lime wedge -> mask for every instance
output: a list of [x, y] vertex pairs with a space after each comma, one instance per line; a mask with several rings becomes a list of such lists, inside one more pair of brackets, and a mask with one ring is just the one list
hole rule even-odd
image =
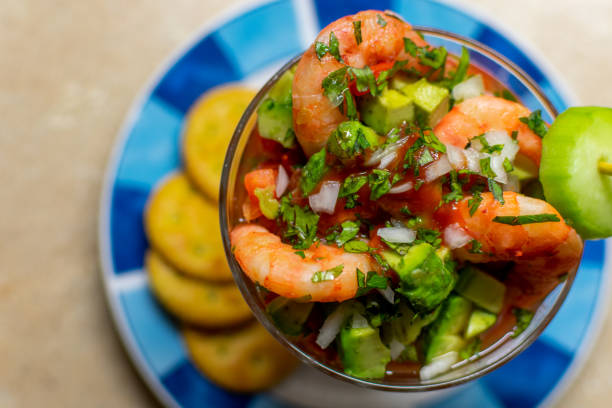
[[569, 109], [557, 117], [544, 138], [540, 171], [540, 178], [547, 201], [553, 205], [584, 239], [597, 239], [612, 236], [612, 175], [606, 170], [612, 162], [612, 109], [600, 107], [575, 107]]

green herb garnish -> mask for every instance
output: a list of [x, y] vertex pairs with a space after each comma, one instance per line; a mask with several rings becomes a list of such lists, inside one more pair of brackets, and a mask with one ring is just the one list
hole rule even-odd
[[381, 27], [385, 27], [387, 24], [386, 20], [379, 14], [377, 14], [377, 22]]
[[493, 222], [515, 226], [520, 225], [536, 223], [551, 222], [559, 222], [560, 218], [555, 214], [536, 214], [532, 215], [506, 216], [497, 216], [493, 218]]
[[503, 195], [503, 191], [499, 183], [498, 183], [494, 180], [492, 178], [488, 178], [487, 181], [488, 186], [489, 190], [493, 195], [495, 199], [501, 203], [502, 205], [505, 204], [504, 198]]
[[376, 273], [375, 271], [368, 271], [367, 276], [357, 268], [357, 276], [358, 290], [356, 296], [358, 297], [363, 295], [367, 293], [372, 289], [385, 289], [388, 284], [388, 279], [385, 277]]
[[524, 309], [515, 307], [511, 310], [516, 319], [516, 327], [512, 335], [513, 338], [519, 336], [529, 325], [534, 315], [534, 312]]
[[330, 281], [333, 280], [341, 274], [343, 270], [343, 266], [342, 264], [327, 270], [315, 272], [310, 280], [314, 283], [318, 283], [326, 281]]
[[504, 160], [503, 165], [504, 169], [506, 172], [510, 172], [514, 170], [514, 167], [511, 161], [506, 157]]
[[359, 232], [359, 227], [360, 223], [358, 222], [348, 220], [343, 222], [340, 226], [340, 232], [337, 227], [336, 230], [327, 236], [326, 239], [329, 242], [335, 242], [338, 247], [342, 247], [345, 243], [351, 240], [356, 237]]
[[547, 134], [548, 128], [545, 122], [541, 116], [541, 110], [537, 110], [533, 112], [527, 117], [521, 117], [519, 120], [523, 123], [527, 124], [528, 127], [537, 135], [542, 138]]
[[380, 169], [374, 169], [368, 177], [368, 181], [371, 189], [370, 200], [374, 201], [378, 199], [385, 194], [388, 193], [391, 188], [390, 176], [390, 172], [388, 170]]
[[482, 198], [481, 193], [483, 190], [483, 186], [477, 184], [473, 186], [472, 191], [472, 196], [473, 197], [468, 200], [468, 204], [469, 212], [470, 216], [473, 216], [482, 201]]
[[324, 147], [322, 150], [312, 155], [306, 164], [302, 169], [302, 173], [300, 179], [300, 186], [305, 196], [308, 196], [314, 189], [329, 169], [325, 161], [326, 157], [326, 150]]
[[359, 45], [362, 41], [361, 24], [362, 24], [360, 20], [353, 22], [354, 31], [354, 35], [356, 40], [357, 45]]
[[364, 253], [369, 252], [370, 248], [366, 242], [357, 239], [353, 239], [345, 243], [343, 248], [346, 252], [355, 253]]
[[482, 247], [482, 243], [474, 239], [475, 240], [470, 241], [471, 245], [470, 249], [467, 251], [474, 254], [483, 254]]
[[295, 251], [294, 253], [299, 256], [303, 259], [305, 259], [306, 255], [305, 255], [304, 251]]
[[319, 60], [328, 52], [338, 61], [343, 63], [344, 62], [341, 57], [339, 47], [339, 42], [334, 32], [332, 31], [329, 36], [329, 45], [327, 45], [322, 42], [315, 42], [315, 51], [317, 56]]
[[496, 173], [492, 170], [491, 165], [491, 158], [489, 157], [485, 157], [479, 161], [482, 174], [491, 179], [497, 177]]
[[316, 235], [319, 216], [313, 212], [307, 207], [303, 208], [297, 205], [291, 203], [291, 195], [286, 195], [281, 200], [280, 214], [282, 220], [286, 225], [283, 237], [293, 244], [294, 249], [306, 249], [310, 247], [316, 239]]

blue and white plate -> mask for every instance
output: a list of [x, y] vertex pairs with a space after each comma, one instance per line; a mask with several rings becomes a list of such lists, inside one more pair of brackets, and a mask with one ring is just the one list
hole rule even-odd
[[281, 0], [269, 2], [247, 3], [205, 27], [190, 44], [180, 50], [161, 70], [133, 105], [117, 141], [108, 169], [101, 200], [99, 226], [100, 254], [106, 293], [118, 331], [130, 357], [145, 381], [157, 397], [168, 407], [261, 407], [318, 406], [354, 407], [363, 406], [474, 407], [528, 407], [551, 404], [573, 379], [591, 348], [606, 308], [607, 269], [612, 248], [601, 241], [587, 243], [583, 260], [572, 290], [560, 311], [541, 337], [522, 354], [501, 368], [470, 384], [448, 391], [423, 394], [395, 394], [363, 389], [337, 381], [304, 367], [277, 388], [268, 393], [249, 396], [232, 394], [217, 387], [200, 375], [189, 359], [177, 328], [155, 301], [148, 287], [143, 265], [144, 252], [148, 245], [143, 228], [143, 209], [149, 193], [159, 180], [180, 166], [179, 137], [185, 113], [198, 96], [210, 88], [227, 82], [242, 81], [258, 87], [288, 59], [306, 48], [320, 29], [340, 16], [371, 8], [394, 10], [416, 25], [435, 27], [473, 38], [491, 47], [515, 62], [539, 84], [560, 112], [572, 102], [549, 69], [507, 33], [488, 20], [464, 9], [444, 3], [424, 0]]

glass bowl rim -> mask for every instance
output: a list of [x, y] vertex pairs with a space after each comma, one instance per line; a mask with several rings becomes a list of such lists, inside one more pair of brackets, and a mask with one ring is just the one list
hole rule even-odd
[[[302, 52], [284, 64], [257, 93], [244, 112], [231, 138], [224, 161], [219, 193], [219, 218], [224, 249], [226, 257], [236, 283], [249, 306], [260, 323], [282, 344], [303, 362], [337, 379], [360, 386], [378, 390], [400, 392], [418, 392], [445, 389], [460, 385], [476, 379], [500, 367], [514, 358], [532, 344], [539, 336], [554, 317], [565, 300], [575, 278], [576, 270], [570, 272], [567, 279], [560, 284], [561, 288], [554, 303], [543, 318], [540, 324], [531, 329], [512, 350], [490, 364], [466, 375], [445, 381], [416, 384], [384, 384], [354, 377], [328, 366], [297, 347], [272, 323], [251, 292], [247, 284], [247, 278], [233, 255], [229, 234], [229, 219], [227, 195], [230, 172], [237, 149], [244, 131], [263, 98], [280, 77], [285, 72], [300, 60]], [[458, 42], [475, 50], [502, 66], [518, 78], [547, 110], [553, 120], [558, 114], [557, 109], [536, 82], [518, 66], [500, 53], [473, 39], [443, 30], [415, 25], [413, 29], [427, 35], [431, 35]]]

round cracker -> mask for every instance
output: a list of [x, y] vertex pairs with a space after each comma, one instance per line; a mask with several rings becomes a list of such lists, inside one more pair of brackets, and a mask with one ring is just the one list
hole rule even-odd
[[238, 331], [226, 333], [209, 333], [187, 328], [182, 331], [191, 357], [195, 364], [210, 380], [227, 389], [238, 392], [256, 392], [270, 387], [276, 384], [284, 378], [297, 366], [298, 362], [296, 358], [270, 335], [257, 321]]
[[163, 185], [151, 196], [145, 216], [145, 227], [152, 246], [178, 270], [192, 276], [218, 282], [228, 282], [233, 279], [226, 261], [221, 239], [217, 207], [206, 200], [194, 189], [184, 174], [178, 173], [165, 181]]
[[188, 114], [183, 133], [183, 156], [185, 168], [187, 173], [197, 187], [212, 199], [217, 200], [223, 163], [228, 144], [241, 117], [246, 108], [255, 95], [253, 90], [237, 85], [218, 87], [207, 92], [193, 105]]
[[249, 307], [241, 295], [240, 291], [233, 283], [225, 284], [215, 284], [184, 276], [171, 266], [158, 254], [154, 251], [149, 251], [146, 256], [146, 266], [151, 287], [160, 303], [172, 314], [179, 319], [185, 322], [208, 328], [227, 328], [248, 321], [253, 317]]

